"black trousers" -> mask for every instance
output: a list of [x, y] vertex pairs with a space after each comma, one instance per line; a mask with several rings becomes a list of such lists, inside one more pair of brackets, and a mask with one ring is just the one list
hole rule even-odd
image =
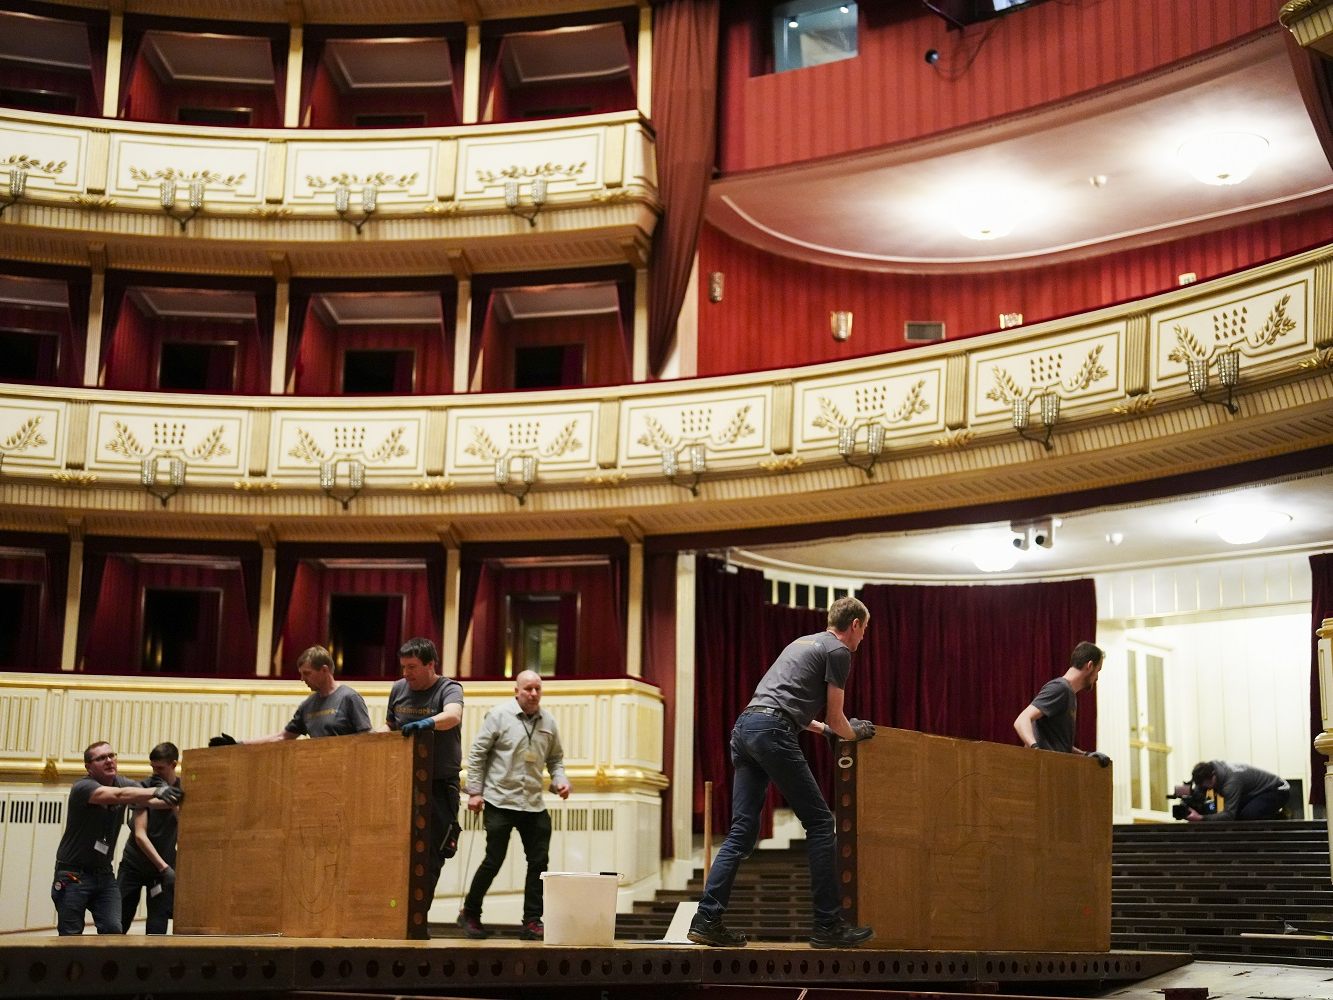
[[138, 906], [141, 890], [148, 889], [146, 934], [166, 934], [174, 906], [174, 886], [163, 886], [160, 892], [154, 894], [153, 889], [161, 876], [141, 870], [135, 865], [122, 862], [117, 877], [117, 884], [121, 899], [122, 933], [128, 933]]
[[543, 885], [541, 874], [547, 870], [552, 826], [548, 811], [529, 812], [499, 808], [486, 803], [484, 807], [484, 823], [486, 834], [486, 854], [474, 877], [462, 907], [471, 914], [480, 917], [484, 897], [505, 860], [512, 831], [518, 830], [527, 864], [522, 922], [540, 921], [543, 911]]
[[456, 774], [451, 778], [432, 782], [429, 849], [429, 867], [427, 887], [427, 899], [432, 901], [445, 860], [445, 840], [450, 828], [457, 820], [459, 801], [458, 778]]

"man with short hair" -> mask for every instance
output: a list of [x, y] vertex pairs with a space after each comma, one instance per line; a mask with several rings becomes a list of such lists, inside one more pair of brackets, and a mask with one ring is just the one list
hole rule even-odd
[[[1290, 796], [1290, 783], [1276, 775], [1251, 765], [1216, 760], [1199, 762], [1193, 769], [1191, 783], [1197, 789], [1212, 790], [1223, 799], [1223, 810], [1204, 816], [1192, 807], [1185, 818], [1190, 822], [1267, 820], [1280, 818]], [[1189, 790], [1188, 786], [1178, 786], [1175, 790], [1178, 795]]]
[[183, 801], [181, 789], [165, 785], [147, 788], [117, 774], [117, 755], [107, 741], [91, 743], [83, 753], [87, 775], [74, 783], [68, 800], [65, 827], [57, 849], [52, 898], [57, 914], [57, 929], [60, 936], [83, 934], [86, 912], [91, 912], [98, 934], [122, 934], [121, 900], [112, 867], [116, 842], [127, 806], [144, 806], [156, 810], [169, 809]]
[[1104, 652], [1092, 642], [1082, 641], [1077, 644], [1071, 655], [1070, 665], [1065, 674], [1046, 683], [1033, 700], [1013, 722], [1014, 729], [1026, 747], [1066, 753], [1075, 753], [1095, 758], [1102, 767], [1110, 766], [1110, 758], [1098, 751], [1084, 751], [1075, 746], [1078, 693], [1095, 688], [1104, 660]]
[[563, 750], [554, 718], [540, 708], [543, 682], [538, 674], [526, 669], [515, 678], [515, 699], [489, 711], [469, 752], [467, 783], [469, 811], [484, 812], [486, 852], [467, 893], [457, 921], [470, 939], [486, 938], [490, 933], [480, 921], [483, 900], [505, 859], [512, 831], [518, 829], [527, 865], [520, 939], [537, 941], [545, 935], [542, 920], [544, 901], [542, 875], [547, 869], [552, 825], [542, 797], [542, 769], [550, 772], [550, 790], [565, 800], [571, 791], [563, 766]]
[[[128, 933], [138, 907], [141, 890], [147, 889], [147, 934], [165, 934], [173, 913], [178, 819], [176, 809], [151, 810], [136, 806], [131, 816], [131, 835], [125, 846], [117, 879], [122, 904], [121, 915], [123, 932]], [[179, 750], [173, 743], [163, 742], [154, 747], [148, 756], [152, 775], [141, 783], [149, 789], [160, 786], [180, 787], [178, 772]]]
[[455, 679], [443, 677], [438, 673], [439, 657], [435, 644], [427, 638], [411, 638], [400, 647], [398, 655], [403, 676], [394, 682], [389, 695], [386, 722], [378, 731], [399, 730], [406, 736], [419, 731], [433, 731], [434, 758], [429, 839], [429, 873], [427, 898], [432, 899], [444, 862], [456, 851], [458, 833], [459, 775], [461, 764], [461, 728], [464, 700], [462, 687]]
[[316, 645], [304, 650], [296, 662], [300, 678], [312, 692], [298, 707], [293, 717], [282, 730], [272, 734], [239, 741], [225, 733], [210, 739], [209, 746], [264, 743], [295, 739], [305, 734], [313, 738], [368, 732], [372, 729], [367, 707], [361, 695], [350, 687], [335, 680], [332, 655], [324, 647]]
[[802, 729], [824, 735], [830, 742], [867, 740], [874, 736], [874, 724], [845, 716], [844, 694], [853, 654], [862, 642], [869, 622], [869, 609], [855, 597], [842, 597], [829, 607], [826, 631], [798, 638], [786, 647], [764, 675], [731, 733], [731, 756], [734, 769], [731, 828], [714, 861], [688, 936], [695, 943], [724, 947], [746, 946], [747, 936], [726, 927], [722, 920], [740, 862], [750, 855], [758, 843], [760, 815], [770, 783], [775, 784], [805, 829], [812, 894], [813, 924], [810, 943], [815, 948], [854, 947], [874, 937], [871, 927], [850, 925], [843, 916], [836, 876], [836, 824], [796, 738]]

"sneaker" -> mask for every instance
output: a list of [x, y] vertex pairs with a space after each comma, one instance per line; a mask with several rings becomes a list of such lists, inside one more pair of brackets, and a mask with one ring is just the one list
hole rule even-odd
[[850, 925], [845, 920], [839, 919], [833, 923], [815, 927], [810, 937], [810, 945], [814, 948], [846, 948], [855, 947], [874, 938], [874, 932], [871, 927]]
[[716, 947], [743, 947], [747, 945], [748, 939], [745, 934], [733, 931], [726, 927], [720, 919], [710, 921], [696, 917], [691, 924], [687, 937], [691, 942]]
[[518, 934], [519, 939], [530, 941], [542, 940], [544, 935], [544, 924], [538, 919], [524, 920]]
[[478, 916], [466, 910], [460, 910], [457, 925], [462, 928], [467, 938], [477, 940], [484, 939], [491, 936], [491, 931], [484, 927]]

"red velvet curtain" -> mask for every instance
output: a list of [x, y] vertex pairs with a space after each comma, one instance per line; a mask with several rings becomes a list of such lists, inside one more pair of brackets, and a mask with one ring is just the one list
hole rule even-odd
[[59, 346], [59, 360], [53, 385], [77, 386], [82, 384], [87, 328], [91, 275], [87, 269], [37, 264], [22, 261], [0, 260], [0, 273], [11, 276], [61, 282], [65, 286], [68, 310], [16, 310], [4, 317], [5, 324], [14, 323], [17, 328], [29, 327], [47, 329], [57, 334]]
[[[1317, 639], [1313, 634], [1315, 630], [1321, 627], [1324, 620], [1333, 618], [1333, 553], [1324, 553], [1310, 556], [1311, 580], [1311, 632], [1310, 731], [1312, 741], [1323, 733]], [[1328, 760], [1311, 746], [1311, 778], [1309, 800], [1313, 805], [1324, 805], [1326, 801], [1325, 787], [1323, 778]]]
[[35, 671], [58, 671], [60, 664], [68, 571], [69, 539], [68, 535], [52, 535], [32, 533], [0, 532], [0, 549], [9, 550], [0, 554], [0, 581], [36, 584], [41, 592], [32, 610], [34, 620], [24, 626], [30, 626], [30, 634], [21, 638], [21, 652], [31, 657], [31, 661], [20, 663], [19, 669]]
[[[644, 611], [642, 679], [660, 688], [663, 700], [663, 769], [670, 788], [675, 786], [677, 778], [674, 768], [675, 733], [678, 710], [676, 685], [677, 557], [675, 552], [646, 554], [644, 560]], [[668, 790], [662, 793], [661, 832], [663, 857], [671, 857], [674, 850], [671, 798]]]
[[671, 0], [654, 7], [654, 52], [653, 121], [657, 136], [656, 151], [659, 195], [664, 210], [654, 233], [649, 292], [649, 366], [653, 373], [660, 372], [674, 342], [675, 328], [691, 272], [715, 159], [719, 0]]

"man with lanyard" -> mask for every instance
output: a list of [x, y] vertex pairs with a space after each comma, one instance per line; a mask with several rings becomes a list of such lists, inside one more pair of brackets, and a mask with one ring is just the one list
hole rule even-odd
[[1104, 652], [1092, 642], [1083, 641], [1077, 644], [1071, 655], [1070, 665], [1063, 676], [1055, 678], [1045, 684], [1031, 703], [1014, 721], [1014, 729], [1026, 747], [1065, 753], [1074, 753], [1095, 758], [1102, 767], [1110, 766], [1109, 756], [1096, 751], [1084, 751], [1075, 746], [1077, 711], [1077, 695], [1082, 691], [1094, 689], [1104, 661]]
[[[136, 807], [131, 816], [131, 835], [126, 844], [117, 878], [122, 907], [121, 914], [123, 932], [128, 933], [138, 907], [141, 890], [147, 888], [147, 934], [166, 934], [169, 921], [173, 914], [177, 836], [177, 809], [150, 810]], [[179, 750], [173, 743], [165, 742], [153, 748], [148, 757], [153, 774], [141, 784], [148, 788], [163, 786], [179, 789], [180, 783], [178, 775]]]
[[[851, 666], [851, 656], [863, 641], [869, 620], [868, 608], [854, 597], [842, 597], [829, 608], [826, 631], [798, 638], [787, 646], [764, 675], [749, 703], [735, 723], [730, 742], [734, 773], [732, 827], [718, 852], [687, 938], [696, 943], [721, 947], [743, 947], [748, 937], [726, 927], [722, 920], [740, 862], [750, 855], [758, 843], [760, 815], [770, 783], [775, 784], [805, 828], [812, 893], [813, 924], [810, 943], [815, 948], [853, 947], [874, 937], [870, 927], [850, 925], [843, 917], [836, 877], [836, 836], [834, 816], [825, 801], [796, 738], [801, 729], [821, 734], [832, 743], [873, 738], [874, 724], [844, 715], [844, 691]], [[814, 721], [822, 713], [826, 721]]]
[[145, 806], [152, 809], [168, 809], [182, 802], [181, 790], [164, 785], [149, 789], [117, 774], [117, 755], [105, 740], [91, 743], [83, 753], [87, 776], [75, 782], [68, 800], [65, 827], [57, 851], [52, 898], [57, 914], [57, 928], [60, 936], [83, 934], [86, 912], [91, 911], [98, 934], [122, 934], [120, 896], [112, 868], [115, 845], [127, 806]]
[[455, 853], [458, 835], [459, 773], [461, 765], [461, 727], [464, 699], [462, 687], [455, 679], [442, 677], [438, 672], [439, 657], [434, 642], [424, 638], [412, 638], [397, 651], [403, 676], [395, 682], [389, 695], [386, 723], [379, 731], [399, 730], [406, 736], [419, 731], [434, 731], [434, 760], [429, 839], [430, 865], [427, 898], [432, 899], [445, 860]]
[[269, 735], [238, 741], [225, 732], [208, 740], [210, 747], [241, 744], [254, 744], [296, 739], [304, 734], [314, 738], [369, 732], [372, 728], [366, 704], [360, 693], [334, 679], [332, 655], [323, 646], [314, 646], [305, 650], [298, 659], [297, 666], [300, 678], [312, 692], [300, 705], [284, 729]]
[[564, 771], [562, 746], [553, 716], [541, 710], [542, 680], [536, 672], [524, 670], [515, 678], [515, 701], [495, 707], [486, 716], [469, 753], [467, 783], [469, 811], [483, 811], [487, 850], [463, 903], [458, 922], [470, 939], [486, 938], [490, 933], [480, 921], [483, 900], [505, 859], [512, 830], [518, 829], [527, 865], [520, 939], [539, 940], [544, 935], [542, 873], [547, 870], [552, 825], [542, 797], [542, 769], [549, 770], [551, 791], [566, 800], [571, 790]]

